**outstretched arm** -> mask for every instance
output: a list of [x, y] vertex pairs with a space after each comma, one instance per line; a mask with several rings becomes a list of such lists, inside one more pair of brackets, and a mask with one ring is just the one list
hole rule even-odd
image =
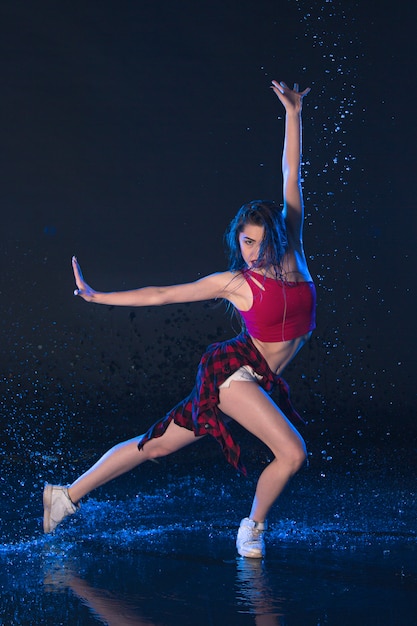
[[309, 93], [310, 87], [301, 92], [297, 83], [292, 90], [283, 82], [272, 81], [272, 89], [285, 108], [286, 113], [285, 120], [285, 135], [282, 162], [284, 214], [287, 227], [287, 233], [290, 245], [296, 246], [302, 242], [303, 212], [303, 202], [301, 180], [302, 121], [301, 116], [303, 98]]
[[79, 264], [76, 257], [72, 257], [72, 265], [77, 289], [74, 290], [74, 295], [82, 297], [86, 301], [101, 304], [132, 307], [153, 306], [176, 303], [193, 302], [219, 298], [227, 298], [227, 286], [230, 282], [231, 272], [223, 272], [212, 274], [194, 282], [163, 287], [151, 286], [132, 290], [112, 292], [99, 292], [90, 287], [85, 281]]

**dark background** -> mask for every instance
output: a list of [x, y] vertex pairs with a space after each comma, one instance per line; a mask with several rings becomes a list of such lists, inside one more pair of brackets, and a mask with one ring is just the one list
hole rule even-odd
[[304, 106], [304, 188], [306, 204], [305, 245], [318, 290], [318, 323], [315, 335], [286, 373], [296, 405], [311, 424], [304, 433], [315, 457], [351, 461], [357, 450], [369, 461], [387, 444], [395, 456], [415, 446], [415, 313], [416, 221], [414, 191], [415, 165], [415, 46], [412, 3], [318, 2], [281, 0], [87, 1], [1, 2], [1, 123], [0, 352], [3, 449], [8, 454], [55, 450], [79, 443], [100, 447], [137, 434], [189, 392], [200, 353], [208, 343], [231, 336], [235, 328], [222, 304], [209, 303], [132, 310], [93, 306], [74, 298], [70, 256], [77, 254], [87, 279], [96, 289], [109, 290], [188, 281], [226, 267], [222, 239], [227, 224], [242, 203], [257, 197], [281, 199], [280, 161], [283, 135], [283, 108], [269, 88], [272, 79], [313, 87]]

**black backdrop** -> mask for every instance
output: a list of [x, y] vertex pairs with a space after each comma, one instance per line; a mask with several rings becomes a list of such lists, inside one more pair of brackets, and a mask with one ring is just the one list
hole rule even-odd
[[318, 289], [318, 326], [315, 336], [286, 373], [298, 408], [313, 425], [318, 455], [324, 443], [341, 456], [362, 442], [366, 448], [393, 440], [399, 448], [415, 438], [415, 312], [416, 223], [414, 194], [415, 84], [412, 63], [412, 3], [378, 3], [377, 13], [366, 3], [250, 0], [228, 1], [94, 1], [68, 3], [15, 1], [1, 4], [1, 215], [1, 373], [4, 443], [7, 449], [40, 448], [91, 440], [99, 443], [133, 435], [188, 393], [201, 350], [212, 341], [230, 336], [234, 329], [223, 306], [207, 303], [135, 311], [88, 305], [72, 296], [71, 254], [77, 254], [87, 279], [100, 290], [187, 281], [226, 267], [221, 236], [229, 220], [242, 202], [260, 197], [281, 199], [280, 161], [283, 133], [282, 107], [268, 87], [272, 78], [312, 86], [304, 108], [304, 183], [306, 206], [305, 246]]

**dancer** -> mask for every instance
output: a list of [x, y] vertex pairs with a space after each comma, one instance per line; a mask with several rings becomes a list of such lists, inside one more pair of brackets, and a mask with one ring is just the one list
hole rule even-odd
[[[228, 227], [226, 238], [229, 250], [229, 270], [212, 274], [191, 283], [162, 287], [150, 286], [132, 290], [106, 293], [95, 291], [85, 281], [76, 257], [72, 261], [77, 289], [74, 293], [89, 303], [135, 307], [200, 301], [221, 298], [231, 303], [242, 321], [242, 332], [235, 338], [209, 346], [199, 364], [195, 386], [191, 394], [144, 434], [114, 446], [88, 470], [68, 487], [46, 485], [44, 492], [44, 532], [52, 532], [65, 517], [76, 512], [82, 498], [96, 488], [149, 460], [166, 456], [211, 434], [220, 443], [228, 461], [245, 473], [240, 457], [240, 449], [228, 428], [224, 415], [237, 422], [269, 447], [274, 457], [259, 477], [249, 516], [241, 521], [236, 542], [238, 553], [243, 557], [262, 558], [265, 553], [264, 531], [267, 525], [267, 515], [289, 480], [306, 461], [306, 448], [303, 439], [288, 418], [299, 417], [289, 402], [288, 387], [281, 377], [283, 371], [310, 337], [315, 325], [316, 294], [303, 249], [303, 201], [300, 176], [301, 158], [302, 105], [309, 88], [300, 92], [297, 83], [292, 90], [283, 82], [272, 81], [271, 88], [285, 108], [285, 135], [282, 159], [283, 189], [283, 210], [272, 201], [256, 200], [243, 205]], [[277, 405], [270, 394], [277, 385], [281, 394]]]

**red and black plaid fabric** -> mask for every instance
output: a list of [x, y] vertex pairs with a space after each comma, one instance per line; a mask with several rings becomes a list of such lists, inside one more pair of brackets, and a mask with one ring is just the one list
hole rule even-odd
[[148, 440], [162, 436], [172, 420], [178, 425], [193, 431], [198, 436], [209, 434], [215, 438], [222, 448], [227, 460], [238, 470], [246, 475], [246, 470], [240, 459], [240, 447], [234, 440], [226, 424], [222, 418], [222, 414], [218, 407], [219, 401], [219, 388], [221, 384], [243, 365], [250, 365], [256, 373], [263, 377], [259, 381], [260, 386], [270, 394], [278, 385], [279, 393], [278, 404], [280, 408], [289, 419], [298, 419], [305, 423], [291, 404], [288, 385], [283, 379], [272, 372], [263, 356], [254, 345], [250, 337], [245, 331], [235, 338], [222, 342], [211, 344], [203, 356], [198, 367], [195, 385], [190, 395], [174, 407], [165, 417], [153, 424], [143, 436], [139, 445], [140, 450]]

